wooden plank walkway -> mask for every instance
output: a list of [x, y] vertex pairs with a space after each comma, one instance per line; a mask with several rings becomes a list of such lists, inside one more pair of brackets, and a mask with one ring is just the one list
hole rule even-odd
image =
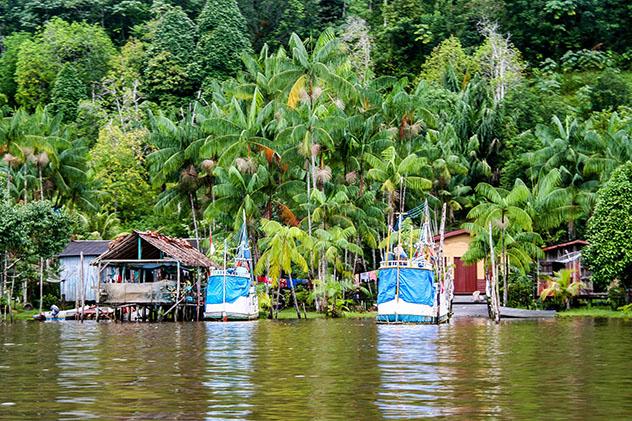
[[553, 310], [535, 310], [521, 309], [506, 307], [501, 306], [500, 310], [501, 318], [538, 318], [550, 318], [555, 317], [556, 312]]
[[[519, 309], [507, 307], [501, 307], [501, 318], [508, 319], [533, 319], [550, 318], [555, 317], [556, 312], [551, 310], [535, 310]], [[453, 303], [453, 318], [488, 318], [487, 304], [461, 304]]]

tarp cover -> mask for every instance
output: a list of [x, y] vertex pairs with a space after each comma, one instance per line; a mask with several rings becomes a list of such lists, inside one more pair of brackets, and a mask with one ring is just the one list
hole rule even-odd
[[107, 283], [103, 284], [102, 289], [106, 296], [103, 302], [112, 304], [131, 303], [155, 303], [157, 304], [174, 302], [175, 294], [170, 294], [169, 290], [175, 290], [177, 286], [177, 281], [165, 280], [148, 283]]
[[249, 277], [229, 275], [214, 275], [209, 277], [206, 296], [206, 304], [219, 304], [223, 303], [224, 293], [224, 278], [226, 283], [226, 303], [232, 303], [242, 296], [246, 297], [249, 295], [250, 281]]
[[[435, 288], [433, 284], [433, 280], [434, 276], [433, 271], [429, 270], [408, 268], [399, 268], [399, 298], [409, 303], [433, 306], [435, 294]], [[392, 300], [396, 297], [398, 269], [396, 268], [379, 269], [378, 280], [378, 305]]]

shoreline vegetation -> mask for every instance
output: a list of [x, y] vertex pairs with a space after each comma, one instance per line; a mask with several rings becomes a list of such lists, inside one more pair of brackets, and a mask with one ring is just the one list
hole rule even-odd
[[[581, 317], [619, 319], [632, 320], [632, 312], [626, 312], [619, 310], [613, 310], [609, 307], [605, 306], [586, 306], [557, 312], [555, 317], [563, 319]], [[343, 312], [342, 319], [375, 319], [377, 311], [367, 311], [363, 312], [353, 311]], [[32, 310], [14, 309], [14, 320], [29, 320], [34, 321], [33, 316], [39, 313], [36, 309]], [[286, 308], [278, 312], [278, 316], [277, 320], [298, 320], [295, 312], [293, 308]], [[324, 313], [311, 310], [306, 312], [307, 319], [332, 319]], [[268, 312], [261, 312], [258, 320], [264, 320], [268, 319]], [[303, 317], [303, 312], [300, 316]]]
[[626, 312], [618, 310], [613, 310], [608, 307], [581, 307], [577, 308], [573, 308], [569, 310], [557, 312], [555, 317], [564, 318], [580, 317], [603, 318], [632, 319], [632, 312]]
[[[187, 2], [152, 1], [56, 2], [28, 1], [0, 2], [0, 303], [31, 303], [41, 310], [61, 301], [58, 256], [70, 239], [112, 240], [132, 231], [155, 231], [178, 238], [192, 238], [218, 267], [233, 256], [236, 232], [244, 214], [257, 276], [269, 278], [260, 298], [268, 309], [279, 304], [282, 277], [309, 280], [309, 291], [292, 291], [282, 306], [305, 302], [329, 316], [342, 316], [351, 292], [370, 302], [376, 291], [357, 291], [356, 275], [377, 269], [387, 250], [397, 246], [412, 255], [419, 215], [399, 217], [428, 204], [435, 234], [445, 209], [445, 231], [463, 229], [471, 235], [470, 247], [460, 258], [465, 266], [481, 261], [502, 287], [502, 306], [531, 307], [545, 247], [585, 239], [581, 263], [592, 272], [590, 290], [609, 293], [614, 307], [630, 302], [632, 211], [632, 23], [626, 2], [522, 1], [488, 0], [483, 8], [468, 1], [414, 3], [409, 0], [381, 2], [306, 0], [202, 0]], [[581, 285], [570, 272], [550, 279], [543, 298], [558, 308], [568, 308]]]

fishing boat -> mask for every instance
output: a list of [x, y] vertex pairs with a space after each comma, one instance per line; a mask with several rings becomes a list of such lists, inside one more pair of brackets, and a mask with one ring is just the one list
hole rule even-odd
[[241, 320], [253, 320], [259, 317], [258, 299], [255, 287], [255, 280], [253, 274], [253, 266], [247, 231], [245, 215], [239, 235], [239, 243], [232, 267], [227, 267], [227, 241], [224, 242], [224, 268], [211, 271], [206, 290], [204, 318], [208, 320], [220, 320], [224, 321]]
[[87, 320], [92, 319], [96, 319], [97, 311], [98, 311], [99, 318], [106, 319], [110, 319], [114, 313], [114, 309], [109, 307], [98, 307], [95, 305], [87, 305], [82, 308], [78, 308], [66, 310], [49, 311], [40, 313], [33, 316], [33, 320], [45, 321], [77, 320], [81, 318], [83, 312], [83, 318]]
[[[431, 230], [428, 208], [426, 203], [423, 221], [418, 241], [414, 243], [412, 227], [409, 233], [408, 246], [408, 254], [404, 248], [402, 234], [402, 223], [407, 218], [411, 219], [423, 212], [423, 206], [399, 215], [396, 227], [389, 227], [386, 250], [378, 272], [378, 306], [377, 323], [392, 323], [441, 324], [449, 321], [453, 294], [452, 272], [446, 268], [442, 248], [442, 239], [438, 250], [436, 250]], [[391, 245], [393, 236], [396, 241]]]

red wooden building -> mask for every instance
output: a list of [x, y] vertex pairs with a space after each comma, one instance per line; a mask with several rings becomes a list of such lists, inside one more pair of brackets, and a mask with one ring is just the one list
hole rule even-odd
[[573, 270], [573, 281], [583, 281], [586, 291], [592, 291], [592, 284], [590, 280], [590, 273], [582, 264], [581, 255], [582, 257], [582, 249], [589, 243], [584, 240], [576, 240], [549, 246], [542, 249], [546, 257], [538, 261], [538, 293], [546, 286], [546, 278], [554, 276], [554, 273], [562, 269], [569, 269]]
[[[485, 279], [484, 266], [482, 260], [475, 264], [467, 265], [462, 261], [462, 257], [469, 247], [471, 240], [470, 234], [465, 229], [460, 229], [445, 233], [444, 238], [444, 254], [447, 259], [447, 265], [454, 265], [454, 274], [455, 294], [465, 295], [478, 291], [483, 295], [485, 292]], [[434, 241], [439, 242], [438, 235]]]

